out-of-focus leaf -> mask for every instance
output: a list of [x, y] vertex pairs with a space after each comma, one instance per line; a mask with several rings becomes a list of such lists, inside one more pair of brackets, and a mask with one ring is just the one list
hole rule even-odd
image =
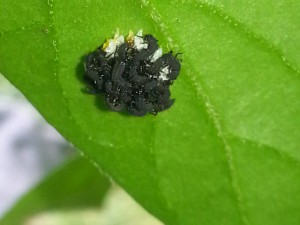
[[79, 157], [69, 161], [60, 168], [48, 176], [40, 183], [21, 198], [12, 209], [8, 211], [0, 221], [0, 224], [7, 225], [12, 225], [23, 224], [26, 219], [37, 213], [49, 210], [75, 210], [100, 206], [101, 202], [109, 187], [109, 181], [104, 176], [100, 174], [99, 170], [83, 157]]

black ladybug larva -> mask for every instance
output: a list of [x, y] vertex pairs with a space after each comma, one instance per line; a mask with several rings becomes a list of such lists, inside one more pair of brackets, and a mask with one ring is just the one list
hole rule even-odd
[[162, 50], [158, 45], [157, 40], [150, 34], [143, 36], [141, 30], [135, 35], [130, 31], [128, 36], [125, 41], [124, 36], [120, 36], [117, 31], [113, 39], [109, 39], [100, 47], [86, 56], [85, 61], [85, 71], [84, 78], [91, 86], [90, 93], [95, 94], [101, 94], [105, 96], [105, 100], [107, 104], [112, 111], [121, 111], [125, 110], [131, 114], [138, 116], [143, 116], [149, 113], [156, 115], [160, 111], [166, 110], [174, 103], [174, 99], [170, 99], [170, 94], [169, 87], [178, 76], [181, 68], [180, 60], [170, 52], [166, 54], [162, 54]]

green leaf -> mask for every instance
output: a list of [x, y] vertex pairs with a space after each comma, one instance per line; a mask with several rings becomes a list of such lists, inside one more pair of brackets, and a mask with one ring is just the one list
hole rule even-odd
[[26, 219], [35, 214], [47, 210], [59, 210], [63, 211], [74, 209], [82, 209], [86, 207], [98, 207], [100, 204], [109, 187], [109, 181], [105, 177], [101, 175], [98, 169], [88, 162], [88, 160], [83, 157], [79, 157], [69, 161], [51, 174], [19, 200], [15, 206], [0, 220], [1, 224], [5, 225], [20, 224], [24, 224]]
[[[299, 224], [300, 196], [300, 154], [299, 150], [300, 142], [300, 78], [300, 48], [300, 2], [291, 0], [283, 1], [210, 1], [185, 0], [163, 1], [127, 1], [97, 0], [72, 2], [62, 1], [49, 2], [33, 1], [20, 2], [1, 0], [0, 28], [0, 70], [32, 103], [51, 124], [72, 143], [110, 175], [147, 209], [167, 224], [191, 225], [200, 224], [265, 224]], [[102, 44], [105, 38], [110, 38], [118, 27], [124, 35], [131, 29], [135, 31], [142, 28], [147, 33], [153, 34], [165, 50], [171, 49], [183, 53], [182, 72], [172, 89], [172, 96], [177, 99], [173, 107], [155, 117], [151, 115], [141, 118], [105, 111], [94, 97], [80, 92], [84, 86], [81, 82], [83, 74], [82, 56]]]

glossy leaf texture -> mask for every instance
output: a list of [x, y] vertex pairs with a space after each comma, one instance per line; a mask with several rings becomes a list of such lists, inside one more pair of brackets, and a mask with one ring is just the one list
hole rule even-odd
[[99, 207], [110, 186], [108, 179], [101, 175], [98, 169], [91, 164], [88, 160], [83, 157], [77, 157], [70, 160], [48, 176], [31, 190], [22, 197], [3, 218], [1, 218], [0, 223], [4, 225], [21, 224], [26, 224], [30, 217], [42, 212], [49, 211], [58, 210], [63, 213], [73, 210], [79, 211], [88, 208]]
[[[209, 1], [187, 0], [161, 1], [157, 0], [145, 1], [80, 0], [75, 2], [30, 0], [25, 2], [1, 0], [0, 29], [0, 70], [32, 103], [58, 131], [115, 180], [148, 210], [167, 224], [178, 225], [213, 224], [254, 224], [300, 224], [300, 194], [300, 151], [300, 71], [299, 43], [300, 33], [300, 2], [290, 0], [286, 1]], [[171, 50], [182, 53], [182, 72], [172, 88], [172, 95], [176, 100], [175, 105], [170, 109], [157, 115], [139, 118], [107, 111], [99, 99], [84, 93], [82, 57], [103, 43], [106, 38], [110, 38], [118, 27], [123, 34], [141, 29], [154, 35], [166, 51]]]

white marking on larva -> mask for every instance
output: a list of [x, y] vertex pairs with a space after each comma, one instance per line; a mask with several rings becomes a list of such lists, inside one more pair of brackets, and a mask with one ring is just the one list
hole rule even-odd
[[115, 53], [117, 46], [116, 41], [115, 43], [114, 39], [110, 39], [109, 41], [108, 39], [108, 45], [104, 50], [106, 53], [106, 57], [114, 55], [112, 54]]
[[143, 30], [142, 29], [138, 31], [136, 35], [137, 36], [142, 37], [143, 33]]
[[170, 70], [169, 71], [169, 66], [164, 67], [160, 72], [160, 75], [158, 79], [164, 81], [168, 80], [170, 79], [166, 76], [169, 74]]
[[152, 56], [150, 62], [154, 62], [159, 58], [162, 56], [162, 50], [160, 47], [159, 50], [158, 48]]
[[143, 37], [142, 36], [143, 30], [139, 30], [135, 36], [134, 39], [134, 46], [138, 51], [142, 49], [147, 49], [148, 47], [148, 43], [144, 43]]
[[115, 52], [116, 52], [117, 47], [124, 43], [125, 41], [125, 40], [123, 35], [119, 35], [119, 31], [117, 30], [115, 34], [113, 39], [108, 39], [106, 43], [105, 42], [104, 47], [103, 49], [105, 53], [106, 51], [106, 57], [110, 57], [109, 58], [113, 57]]
[[117, 46], [118, 46], [124, 43], [125, 42], [124, 37], [123, 35], [116, 37], [115, 39]]

